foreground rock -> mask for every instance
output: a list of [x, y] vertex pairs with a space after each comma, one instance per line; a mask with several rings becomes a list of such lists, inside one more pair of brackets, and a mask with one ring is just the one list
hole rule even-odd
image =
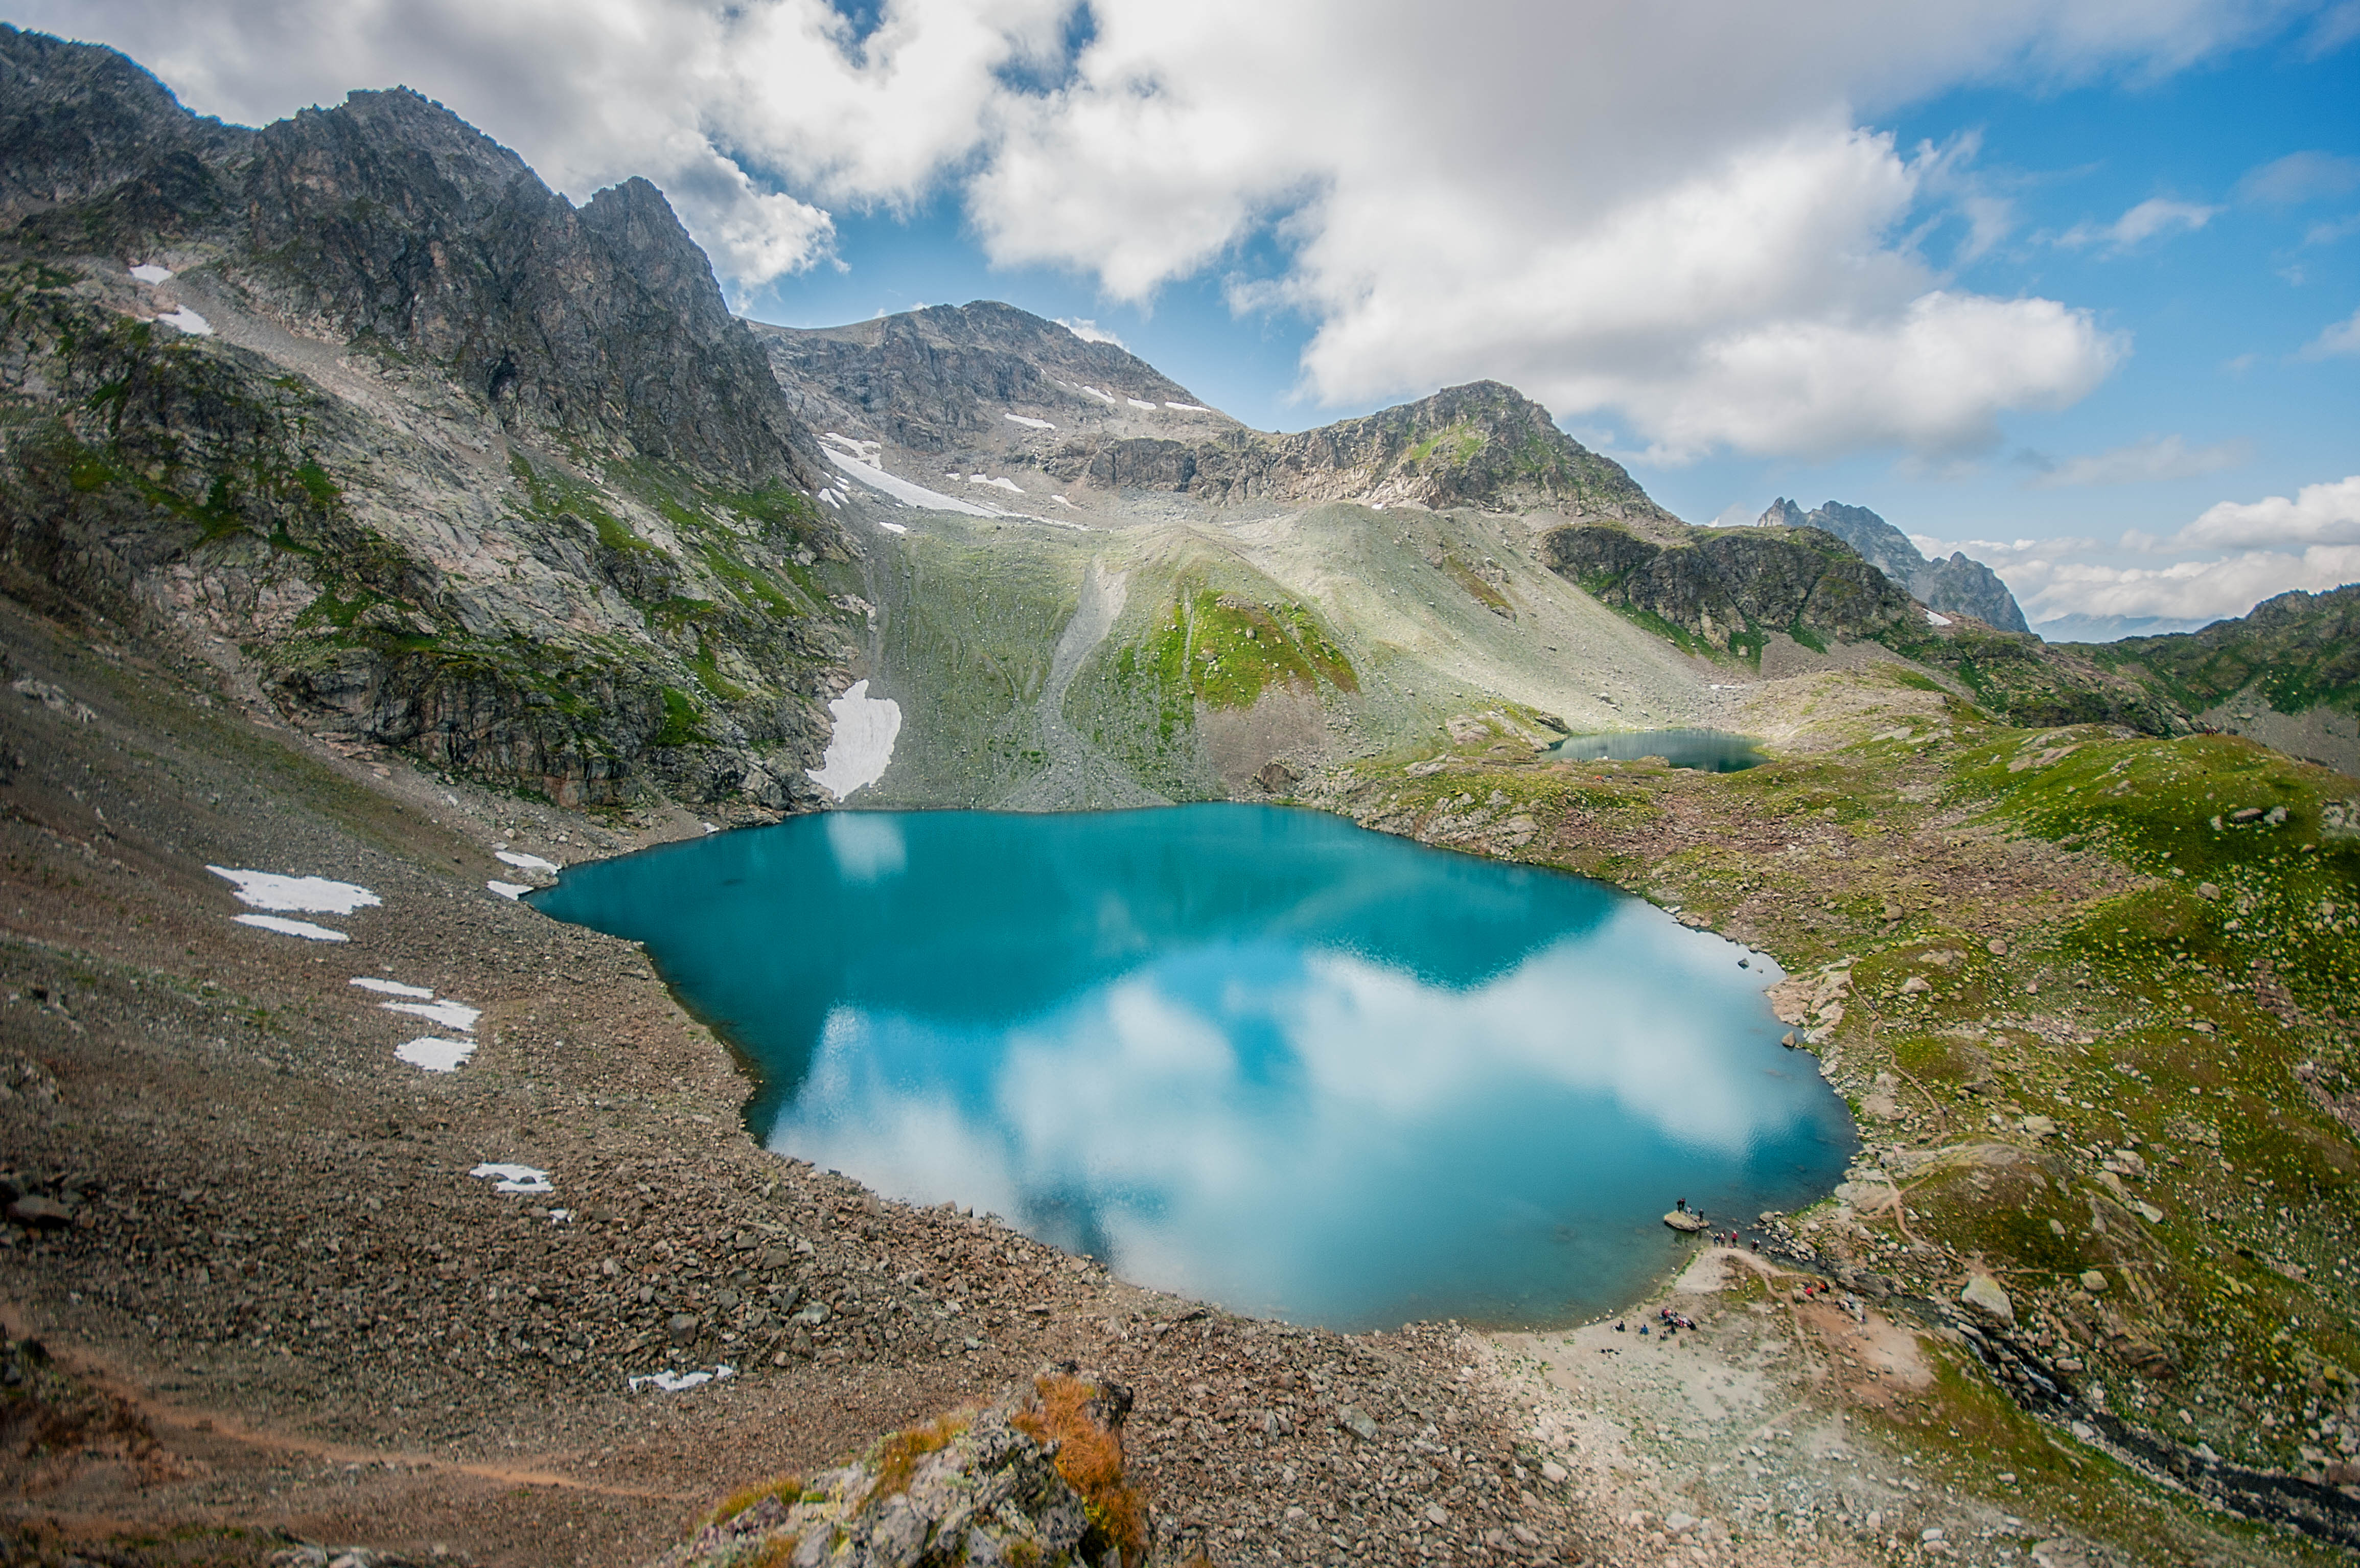
[[1121, 1429], [1132, 1395], [1120, 1385], [1086, 1383], [1067, 1370], [1036, 1377], [1031, 1387], [985, 1409], [958, 1411], [881, 1439], [860, 1459], [812, 1478], [780, 1477], [731, 1497], [691, 1541], [662, 1559], [661, 1568], [723, 1568], [747, 1561], [792, 1563], [798, 1568], [950, 1568], [956, 1564], [1127, 1565], [1143, 1564], [1149, 1533], [1144, 1504], [1124, 1479]]

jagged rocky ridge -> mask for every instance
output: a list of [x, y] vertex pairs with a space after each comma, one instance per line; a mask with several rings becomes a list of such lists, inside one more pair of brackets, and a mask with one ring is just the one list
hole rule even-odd
[[934, 307], [847, 326], [825, 329], [756, 328], [792, 400], [816, 425], [881, 442], [919, 459], [945, 459], [955, 470], [989, 463], [1032, 469], [1046, 484], [1109, 492], [1171, 492], [1218, 506], [1344, 499], [1504, 510], [1543, 507], [1659, 528], [1679, 527], [1620, 466], [1559, 431], [1546, 409], [1500, 382], [1479, 381], [1367, 416], [1287, 435], [1256, 432], [1202, 404], [1195, 395], [1115, 344], [1084, 340], [1064, 326], [993, 301]]
[[1539, 542], [1544, 563], [1589, 592], [1699, 653], [1726, 652], [1758, 660], [1769, 636], [1783, 633], [1808, 646], [1824, 647], [1827, 639], [1873, 641], [1957, 677], [1983, 703], [2018, 725], [2117, 722], [2154, 734], [2185, 732], [2191, 724], [2179, 703], [2070, 652], [2049, 648], [2028, 633], [2002, 632], [1965, 619], [1942, 623], [1842, 540], [1820, 529], [1767, 524], [1732, 529], [1693, 529], [1666, 544], [1609, 522], [1552, 528]]
[[1844, 541], [1881, 571], [1929, 608], [1944, 613], [1972, 616], [2004, 631], [2027, 632], [2031, 630], [2011, 591], [1988, 565], [1956, 552], [1943, 561], [1928, 561], [1906, 534], [1871, 510], [1830, 500], [1806, 514], [1792, 499], [1776, 499], [1757, 521], [1766, 525], [1818, 528]]
[[737, 797], [780, 809], [807, 799], [827, 727], [819, 701], [841, 689], [863, 620], [849, 538], [809, 497], [821, 461], [748, 330], [728, 313], [708, 264], [652, 186], [632, 180], [574, 209], [512, 154], [414, 93], [367, 93], [255, 132], [190, 115], [158, 82], [113, 51], [0, 30], [0, 218], [13, 220], [0, 272], [7, 461], [0, 477], [0, 565], [11, 592], [53, 613], [209, 634], [241, 647], [248, 674], [301, 721], [579, 803], [620, 803], [650, 787], [694, 801]]

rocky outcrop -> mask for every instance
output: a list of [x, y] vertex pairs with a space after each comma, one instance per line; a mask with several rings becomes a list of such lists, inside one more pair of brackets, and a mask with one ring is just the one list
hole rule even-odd
[[1758, 521], [1772, 526], [1817, 528], [1839, 537], [1921, 602], [1942, 613], [1972, 616], [2004, 631], [2027, 632], [2030, 630], [2011, 591], [1990, 567], [1956, 551], [1946, 560], [1928, 561], [1906, 534], [1872, 510], [1830, 500], [1806, 514], [1794, 501], [1779, 497]]
[[858, 1460], [813, 1477], [782, 1477], [727, 1498], [692, 1540], [661, 1560], [660, 1568], [723, 1568], [747, 1563], [829, 1564], [836, 1568], [952, 1568], [963, 1564], [1023, 1564], [1047, 1568], [1144, 1568], [1151, 1563], [1147, 1510], [1123, 1478], [1121, 1431], [1131, 1396], [1119, 1385], [1093, 1385], [1062, 1370], [1044, 1375], [1021, 1394], [982, 1409], [959, 1412], [884, 1437]]
[[1607, 603], [1653, 620], [1712, 647], [1733, 652], [1758, 650], [1765, 634], [1780, 630], [1807, 642], [1828, 637], [1859, 640], [1905, 632], [1922, 616], [1911, 598], [1839, 540], [1817, 530], [1777, 528], [1696, 530], [1688, 542], [1665, 545], [1613, 524], [1587, 523], [1553, 528], [1539, 542], [1543, 564]]
[[1612, 524], [1589, 523], [1552, 529], [1539, 542], [1544, 564], [1601, 599], [1697, 652], [1757, 658], [1770, 633], [1782, 632], [1808, 646], [1832, 639], [1873, 641], [1950, 675], [1981, 704], [2014, 723], [2048, 726], [2092, 722], [2118, 723], [2152, 733], [2181, 733], [2191, 727], [2185, 708], [2071, 651], [2049, 648], [2029, 634], [2004, 632], [1968, 618], [1935, 625], [1918, 602], [1844, 543], [1821, 530], [1769, 524], [1747, 528], [1691, 530], [1684, 542], [1663, 545]]

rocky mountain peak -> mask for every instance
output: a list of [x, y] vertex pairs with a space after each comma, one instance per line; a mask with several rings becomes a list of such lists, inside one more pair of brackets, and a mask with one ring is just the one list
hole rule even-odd
[[933, 306], [836, 327], [809, 329], [755, 324], [775, 376], [803, 416], [814, 426], [883, 442], [917, 455], [966, 455], [984, 462], [1043, 444], [1044, 432], [1145, 437], [1229, 428], [1235, 422], [1201, 404], [1192, 393], [1115, 344], [1084, 339], [1065, 326], [1001, 302], [978, 301], [964, 306]]
[[1247, 430], [1115, 343], [1085, 339], [1064, 325], [998, 302], [937, 306], [827, 329], [755, 326], [775, 375], [803, 418], [816, 427], [880, 443], [921, 480], [940, 458], [960, 472], [994, 467], [1034, 471], [1047, 486], [1109, 495], [1157, 491], [1193, 497], [1215, 506], [1340, 499], [1505, 510], [1544, 507], [1660, 530], [1679, 527], [1622, 468], [1558, 431], [1546, 409], [1501, 382], [1485, 380], [1446, 389], [1419, 400], [1301, 433], [1277, 435]]
[[1491, 510], [1554, 508], [1578, 515], [1606, 516], [1652, 528], [1678, 527], [1678, 521], [1654, 502], [1619, 464], [1590, 451], [1557, 428], [1547, 410], [1503, 382], [1483, 380], [1445, 389], [1421, 400], [1281, 440], [1306, 492], [1340, 499], [1354, 488], [1375, 501], [1409, 500], [1434, 507], [1475, 506]]
[[72, 43], [0, 23], [0, 204], [9, 216], [79, 198], [138, 174], [158, 159], [180, 151], [191, 138], [192, 118], [158, 79], [115, 50]]
[[183, 230], [187, 213], [219, 214], [223, 205], [212, 169], [244, 151], [255, 133], [190, 114], [153, 75], [114, 49], [70, 42], [0, 23], [0, 223], [30, 223], [35, 235], [80, 240], [82, 247]]
[[1928, 561], [1905, 533], [1870, 509], [1830, 500], [1807, 513], [1784, 497], [1775, 499], [1756, 521], [1760, 525], [1819, 528], [1849, 544], [1886, 576], [1938, 612], [1972, 616], [2003, 630], [2025, 632], [2030, 630], [2010, 589], [1987, 565], [1956, 552], [1944, 561]]

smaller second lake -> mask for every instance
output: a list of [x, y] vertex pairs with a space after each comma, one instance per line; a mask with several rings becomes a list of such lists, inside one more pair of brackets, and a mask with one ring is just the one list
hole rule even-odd
[[1751, 768], [1765, 761], [1753, 740], [1741, 734], [1709, 729], [1684, 728], [1630, 732], [1615, 732], [1568, 737], [1546, 750], [1546, 756], [1574, 761], [1633, 761], [1658, 756], [1674, 767], [1726, 773]]
[[991, 1209], [1038, 1238], [1101, 1257], [1124, 1277], [1252, 1313], [1352, 1330], [1449, 1317], [1500, 1326], [1558, 1325], [1626, 1304], [1679, 1255], [1660, 1217], [1680, 1199], [1732, 1227], [1825, 1194], [1856, 1146], [1848, 1113], [1807, 1053], [1784, 1050], [1763, 989], [1780, 973], [1769, 960], [1597, 882], [1426, 848], [1319, 813], [1259, 806], [1198, 806], [1100, 814], [827, 813], [572, 868], [533, 903], [548, 914], [643, 942], [683, 1000], [743, 1049], [759, 1078], [748, 1125], [770, 1147], [841, 1170], [895, 1198]]

